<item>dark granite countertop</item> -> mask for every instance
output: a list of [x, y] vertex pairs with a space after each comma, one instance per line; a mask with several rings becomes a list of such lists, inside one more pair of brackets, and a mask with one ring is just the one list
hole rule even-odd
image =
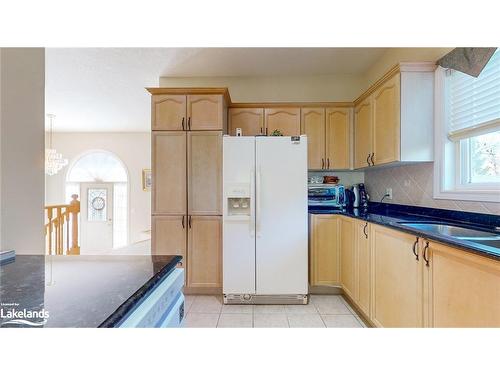
[[167, 275], [172, 271], [180, 260], [181, 256], [57, 256], [17, 255], [14, 262], [0, 266], [0, 327], [26, 327], [30, 324], [14, 324], [6, 322], [12, 319], [12, 309], [25, 315], [15, 317], [34, 323], [30, 326], [53, 327], [112, 327], [133, 310], [136, 305]]
[[358, 210], [354, 209], [346, 210], [331, 209], [318, 207], [309, 207], [309, 214], [337, 214], [363, 220], [395, 229], [456, 247], [466, 251], [474, 253], [500, 261], [500, 248], [480, 244], [465, 240], [458, 239], [454, 237], [434, 233], [429, 231], [419, 230], [400, 224], [401, 221], [423, 222], [428, 221], [438, 221], [441, 223], [456, 224], [467, 227], [472, 229], [483, 230], [500, 234], [500, 216], [429, 208], [423, 207], [378, 203], [370, 203], [368, 210]]

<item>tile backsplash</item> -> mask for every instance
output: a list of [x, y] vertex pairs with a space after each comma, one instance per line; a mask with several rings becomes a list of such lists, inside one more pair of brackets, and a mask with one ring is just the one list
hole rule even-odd
[[364, 174], [364, 182], [371, 201], [380, 201], [384, 195], [387, 188], [392, 188], [393, 200], [385, 198], [383, 203], [388, 203], [421, 206], [444, 209], [456, 210], [489, 214], [500, 215], [500, 203], [438, 199], [433, 199], [433, 163], [429, 162], [370, 170], [366, 170]]

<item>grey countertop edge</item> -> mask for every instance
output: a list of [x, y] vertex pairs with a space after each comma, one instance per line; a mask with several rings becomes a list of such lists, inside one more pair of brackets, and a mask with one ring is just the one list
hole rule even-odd
[[182, 259], [182, 256], [174, 256], [171, 261], [167, 264], [144, 284], [144, 285], [135, 292], [124, 302], [107, 318], [97, 327], [100, 328], [110, 328], [117, 327], [135, 308], [141, 302], [148, 296], [151, 292], [164, 278], [170, 274], [170, 273]]

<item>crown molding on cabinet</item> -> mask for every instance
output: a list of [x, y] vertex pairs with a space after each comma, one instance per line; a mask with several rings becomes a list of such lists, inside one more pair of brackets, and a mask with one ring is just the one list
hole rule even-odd
[[179, 87], [175, 88], [165, 87], [160, 87], [156, 88], [145, 88], [149, 93], [153, 95], [223, 95], [226, 101], [230, 105], [231, 101], [228, 88], [205, 88]]
[[398, 73], [403, 72], [433, 72], [436, 68], [436, 64], [433, 62], [401, 62], [396, 64], [356, 99], [354, 101], [354, 106], [356, 106], [362, 102], [388, 80]]

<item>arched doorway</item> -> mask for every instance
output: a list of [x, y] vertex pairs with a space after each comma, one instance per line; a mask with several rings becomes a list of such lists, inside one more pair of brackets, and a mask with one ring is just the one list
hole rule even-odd
[[129, 188], [128, 183], [129, 179], [127, 170], [122, 161], [113, 153], [102, 150], [91, 150], [81, 155], [71, 164], [66, 177], [66, 199], [73, 194], [79, 194], [81, 203], [80, 227], [81, 229], [81, 254], [100, 253], [128, 245], [128, 194]]

